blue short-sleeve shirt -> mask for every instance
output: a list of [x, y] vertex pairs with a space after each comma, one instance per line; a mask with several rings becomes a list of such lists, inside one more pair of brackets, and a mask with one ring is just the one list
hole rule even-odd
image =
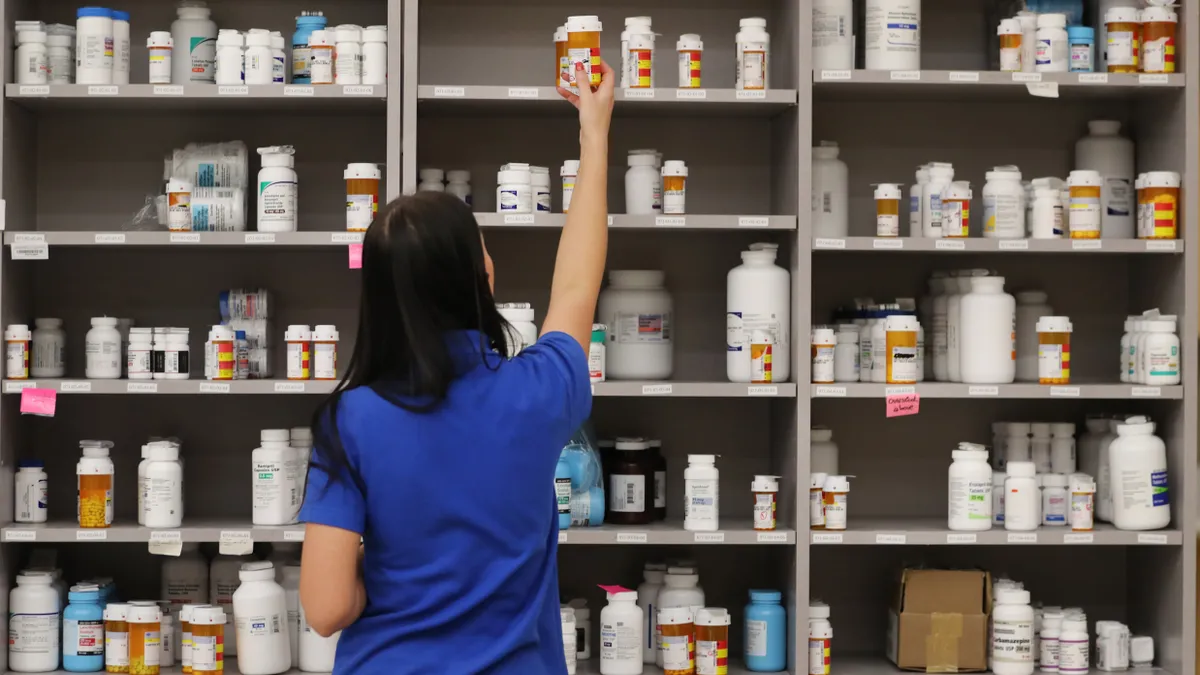
[[[348, 476], [336, 482], [319, 466], [311, 467], [301, 520], [361, 533], [365, 547], [363, 570], [368, 604], [358, 621], [343, 631], [337, 649], [335, 675], [472, 674], [563, 675], [566, 671], [561, 632], [557, 578], [557, 513], [553, 487], [555, 469], [561, 449], [590, 413], [591, 397], [586, 354], [573, 337], [552, 331], [510, 361], [482, 349], [479, 332], [463, 331], [447, 336], [460, 371], [443, 404], [431, 413], [412, 413], [392, 404], [365, 386], [345, 393], [338, 408], [338, 429], [351, 467], [364, 489]], [[321, 447], [314, 448], [314, 464], [321, 464]]]

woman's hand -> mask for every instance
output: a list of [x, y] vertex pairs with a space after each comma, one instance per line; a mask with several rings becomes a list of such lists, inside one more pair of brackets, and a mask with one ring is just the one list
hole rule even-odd
[[[559, 86], [557, 90], [561, 96], [572, 103], [579, 111], [581, 134], [581, 143], [607, 141], [614, 100], [615, 72], [604, 60], [593, 62], [592, 67], [600, 72], [602, 76], [601, 82], [594, 91], [587, 85], [577, 87], [579, 95]], [[576, 63], [576, 83], [589, 83], [589, 78], [581, 63]]]

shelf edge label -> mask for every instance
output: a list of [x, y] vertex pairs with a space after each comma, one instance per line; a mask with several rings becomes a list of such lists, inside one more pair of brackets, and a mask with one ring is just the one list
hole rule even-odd
[[756, 541], [759, 543], [787, 543], [788, 538], [787, 533], [781, 532], [758, 532], [756, 536]]
[[65, 381], [60, 383], [58, 390], [62, 393], [90, 393], [92, 390], [92, 383], [89, 381]]
[[227, 382], [214, 382], [207, 381], [199, 383], [199, 393], [216, 394], [227, 394], [231, 392], [231, 385]]
[[1026, 83], [1038, 83], [1042, 82], [1042, 73], [1013, 72], [1011, 78], [1013, 82]]
[[1160, 398], [1162, 393], [1160, 387], [1131, 387], [1131, 396], [1135, 398]]
[[846, 249], [846, 240], [837, 238], [816, 238], [814, 241], [814, 249]]
[[814, 397], [844, 397], [847, 395], [847, 391], [846, 387], [830, 386], [817, 386], [815, 389]]
[[852, 79], [852, 70], [823, 70], [819, 72], [821, 81], [846, 81]]
[[978, 71], [951, 71], [948, 76], [948, 80], [952, 82], [974, 82], [976, 83], [980, 81], [980, 75]]
[[893, 534], [881, 533], [876, 535], [875, 544], [892, 545], [903, 545], [907, 543], [905, 534]]
[[946, 544], [973, 544], [977, 543], [977, 535], [973, 533], [948, 533], [946, 536]]
[[50, 87], [47, 85], [19, 85], [19, 96], [49, 96], [50, 92]]
[[873, 241], [873, 249], [895, 250], [904, 248], [904, 241], [900, 238], [875, 238]]
[[1081, 392], [1079, 387], [1056, 386], [1052, 386], [1050, 390], [1050, 397], [1066, 397], [1077, 398], [1080, 396]]
[[254, 544], [252, 535], [250, 531], [226, 531], [222, 530], [219, 535], [219, 553], [222, 555], [244, 555], [252, 553]]
[[90, 85], [87, 91], [88, 96], [115, 96], [119, 94], [119, 87], [116, 85]]
[[1138, 84], [1169, 84], [1169, 76], [1166, 74], [1140, 74], [1138, 80]]
[[1064, 544], [1090, 544], [1094, 543], [1094, 535], [1090, 533], [1069, 533], [1064, 534], [1063, 541]]
[[998, 386], [970, 386], [968, 390], [968, 396], [999, 396], [999, 390]]
[[220, 85], [218, 88], [218, 95], [223, 96], [246, 96], [249, 92], [248, 87], [244, 85]]
[[249, 244], [270, 244], [275, 243], [276, 237], [274, 233], [251, 233], [249, 232], [244, 234], [244, 243]]
[[200, 233], [173, 232], [170, 233], [169, 242], [173, 244], [180, 243], [186, 244], [199, 243], [201, 242], [201, 237]]
[[940, 250], [965, 250], [965, 242], [957, 239], [939, 239], [935, 241], [935, 249]]
[[45, 243], [39, 243], [37, 244], [14, 244], [10, 246], [10, 254], [12, 260], [47, 260], [49, 256], [49, 245]]
[[536, 99], [540, 97], [540, 93], [538, 87], [508, 87], [508, 98], [531, 99]]
[[695, 88], [680, 88], [676, 90], [676, 99], [693, 100], [703, 100], [707, 98], [707, 92], [705, 89]]
[[331, 243], [336, 244], [354, 244], [363, 243], [365, 235], [363, 232], [336, 232], [331, 234]]
[[1138, 533], [1137, 540], [1139, 544], [1145, 544], [1164, 545], [1168, 543], [1168, 537], [1166, 534], [1154, 533], [1143, 533]]
[[743, 216], [738, 218], [738, 227], [755, 228], [764, 228], [769, 227], [770, 221], [768, 217], [753, 217]]
[[297, 542], [303, 542], [305, 539], [305, 529], [290, 529], [283, 532], [283, 537], [284, 541]]
[[1072, 250], [1102, 250], [1102, 240], [1098, 239], [1076, 239], [1072, 241]]
[[32, 529], [11, 529], [4, 532], [4, 540], [8, 542], [32, 542], [37, 540], [37, 531]]
[[149, 393], [153, 394], [158, 392], [158, 383], [134, 382], [128, 382], [126, 388], [126, 393]]
[[648, 537], [646, 533], [642, 532], [621, 532], [616, 535], [616, 543], [637, 543], [642, 544], [647, 543]]
[[1108, 84], [1108, 73], [1080, 73], [1078, 76], [1078, 83], [1083, 84]]
[[1011, 544], [1013, 543], [1024, 544], [1036, 544], [1038, 540], [1038, 534], [1035, 532], [1011, 532], [1007, 534], [1007, 542]]
[[1160, 252], [1165, 251], [1173, 252], [1177, 250], [1177, 244], [1176, 240], [1146, 240], [1145, 245], [1145, 250], [1150, 251], [1156, 251]]
[[102, 541], [107, 540], [108, 529], [77, 529], [75, 539], [78, 541]]
[[306, 389], [306, 382], [276, 382], [274, 385], [274, 389], [275, 393], [305, 393]]
[[153, 94], [156, 96], [182, 96], [185, 94], [184, 87], [180, 85], [154, 85], [153, 90]]
[[626, 99], [651, 99], [655, 98], [655, 90], [648, 88], [625, 88], [623, 91], [623, 97]]
[[724, 543], [725, 539], [725, 532], [696, 532], [693, 539], [694, 543]]
[[671, 395], [673, 392], [673, 385], [669, 384], [656, 384], [652, 385], [648, 384], [642, 386], [642, 396], [654, 396]]
[[843, 535], [840, 533], [821, 533], [815, 532], [811, 534], [811, 543], [816, 544], [839, 544], [843, 543]]
[[315, 90], [313, 86], [295, 85], [286, 85], [284, 88], [283, 93], [285, 97], [311, 97], [315, 96]]
[[890, 77], [891, 81], [921, 81], [921, 72], [918, 70], [900, 70], [898, 71], [890, 71]]
[[560, 530], [558, 534], [558, 543], [563, 544], [568, 543], [568, 532], [565, 530]]
[[1029, 250], [1029, 241], [1026, 239], [999, 239], [998, 250]]
[[456, 87], [436, 86], [434, 89], [434, 97], [465, 97], [465, 87]]
[[655, 227], [686, 227], [686, 217], [682, 216], [657, 216], [655, 219]]
[[739, 90], [735, 92], [735, 98], [738, 100], [766, 100], [766, 90]]
[[343, 85], [342, 92], [343, 96], [375, 96], [375, 89], [373, 85]]
[[778, 396], [778, 386], [751, 385], [747, 389], [747, 396]]
[[37, 388], [37, 383], [34, 381], [10, 381], [5, 382], [4, 391], [6, 393], [19, 393], [25, 389], [30, 388]]
[[99, 233], [94, 236], [94, 243], [99, 244], [122, 244], [126, 243], [126, 237], [124, 233]]
[[506, 214], [503, 218], [503, 223], [506, 225], [531, 225], [535, 223], [535, 218], [534, 214]]

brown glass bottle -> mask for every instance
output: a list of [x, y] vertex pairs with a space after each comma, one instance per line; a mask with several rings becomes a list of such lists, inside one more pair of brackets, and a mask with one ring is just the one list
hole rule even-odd
[[644, 525], [652, 521], [654, 509], [654, 456], [649, 450], [650, 445], [646, 440], [638, 438], [619, 438], [616, 443], [609, 470], [607, 522], [626, 525]]

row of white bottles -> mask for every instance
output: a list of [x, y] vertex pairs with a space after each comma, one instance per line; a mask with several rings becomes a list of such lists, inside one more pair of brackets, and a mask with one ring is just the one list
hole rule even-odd
[[[975, 269], [934, 276], [930, 283], [931, 295], [923, 299], [922, 315], [928, 315], [932, 333], [931, 358], [924, 359], [926, 366], [932, 365], [932, 371], [925, 374], [938, 381], [977, 384], [1005, 384], [1014, 382], [1017, 372], [1015, 335], [1017, 315], [1015, 298], [1004, 291], [1005, 278], [991, 275], [988, 270]], [[1036, 379], [1036, 333], [1034, 339], [1034, 379]]]

